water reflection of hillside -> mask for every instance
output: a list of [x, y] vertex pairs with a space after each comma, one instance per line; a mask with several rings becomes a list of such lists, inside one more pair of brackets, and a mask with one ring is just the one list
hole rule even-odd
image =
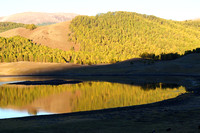
[[152, 84], [144, 84], [140, 86], [130, 85], [117, 83], [101, 82], [84, 82], [76, 84], [54, 85], [28, 85], [30, 86], [22, 85], [4, 85], [0, 86], [0, 108], [10, 108], [18, 110], [26, 110], [32, 114], [37, 114], [38, 111], [43, 110], [47, 112], [58, 113], [64, 113], [80, 111], [93, 110], [109, 108], [128, 106], [144, 104], [151, 103], [168, 99], [173, 98], [181, 94], [186, 92], [185, 87], [179, 86], [175, 84], [164, 84], [160, 83]]
[[141, 88], [145, 90], [152, 90], [150, 89], [155, 90], [156, 88], [160, 88], [165, 89], [169, 88], [173, 89], [181, 87], [180, 86], [180, 85], [173, 83], [168, 84], [170, 83], [149, 83], [147, 84], [141, 84]]

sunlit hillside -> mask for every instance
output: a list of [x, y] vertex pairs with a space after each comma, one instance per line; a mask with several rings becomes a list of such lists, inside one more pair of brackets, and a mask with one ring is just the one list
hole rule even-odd
[[[29, 61], [42, 62], [70, 62], [80, 64], [90, 64], [113, 63], [139, 57], [144, 53], [152, 53], [156, 55], [171, 53], [183, 54], [188, 50], [192, 50], [200, 47], [200, 21], [175, 21], [162, 19], [154, 16], [143, 15], [141, 14], [129, 12], [109, 12], [105, 14], [99, 14], [95, 16], [78, 16], [70, 22], [65, 22], [48, 26], [39, 27], [33, 30], [29, 30], [24, 28], [19, 28], [0, 33], [1, 38], [0, 39], [0, 61], [3, 62]], [[11, 37], [13, 36], [22, 36], [26, 38], [19, 37]], [[4, 37], [10, 37], [12, 38], [2, 38]], [[33, 47], [38, 47], [37, 49]], [[55, 49], [57, 48], [62, 50]]]
[[56, 24], [45, 26], [40, 26], [33, 30], [30, 30], [22, 27], [13, 29], [2, 33], [0, 33], [0, 36], [4, 37], [8, 37], [19, 36], [24, 37], [30, 39], [35, 43], [47, 46], [51, 48], [56, 48], [64, 50], [64, 51], [69, 50], [70, 50], [71, 47], [74, 47], [77, 51], [79, 48], [79, 46], [74, 44], [73, 42], [70, 42], [69, 43], [67, 34], [69, 33], [69, 28], [70, 21], [66, 21], [68, 22], [64, 22]]
[[87, 51], [93, 54], [97, 53], [101, 53], [101, 55], [109, 57], [112, 56], [116, 60], [124, 60], [130, 58], [137, 57], [141, 54], [145, 52], [159, 54], [164, 53], [179, 52], [177, 53], [182, 54], [187, 50], [196, 48], [200, 46], [200, 22], [196, 21], [186, 21], [182, 22], [162, 19], [154, 16], [143, 15], [141, 14], [129, 12], [109, 12], [105, 14], [99, 14], [95, 16], [78, 16], [72, 20], [70, 27], [71, 31], [71, 40], [76, 43], [80, 44], [81, 48], [81, 51]]

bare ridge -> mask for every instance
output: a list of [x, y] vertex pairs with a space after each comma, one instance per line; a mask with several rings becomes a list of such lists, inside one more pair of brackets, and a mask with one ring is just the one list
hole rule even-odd
[[76, 18], [77, 14], [71, 13], [50, 13], [34, 12], [26, 12], [22, 13], [19, 13], [8, 16], [2, 17], [0, 17], [0, 22], [12, 22], [28, 24], [35, 24], [52, 23], [56, 23], [72, 20], [75, 16]]

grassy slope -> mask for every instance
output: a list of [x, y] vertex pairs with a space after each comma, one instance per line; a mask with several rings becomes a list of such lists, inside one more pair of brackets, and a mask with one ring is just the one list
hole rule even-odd
[[20, 28], [14, 29], [1, 33], [0, 32], [0, 36], [5, 37], [10, 37], [19, 35], [20, 36], [31, 39], [34, 42], [38, 44], [41, 44], [47, 46], [51, 48], [58, 48], [64, 50], [70, 50], [71, 47], [74, 46], [76, 51], [77, 50], [79, 49], [79, 46], [74, 44], [73, 42], [70, 42], [69, 43], [67, 34], [69, 33], [69, 28], [70, 21], [66, 21], [68, 22], [64, 22], [56, 24], [45, 26], [38, 27], [37, 29], [33, 30], [29, 30], [24, 28]]

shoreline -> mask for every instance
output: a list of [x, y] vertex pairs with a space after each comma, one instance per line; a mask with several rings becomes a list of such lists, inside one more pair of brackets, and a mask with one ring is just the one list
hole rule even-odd
[[[46, 132], [46, 133], [53, 132], [66, 132], [72, 133], [81, 132], [89, 132], [100, 133], [98, 132], [110, 133], [114, 132], [119, 133], [124, 132], [128, 133], [153, 132], [154, 130], [157, 132], [166, 132], [166, 130], [170, 128], [174, 132], [198, 132], [200, 109], [200, 97], [199, 95], [200, 91], [198, 86], [190, 86], [186, 81], [190, 82], [194, 81], [200, 83], [199, 78], [193, 77], [169, 77], [167, 81], [165, 77], [153, 77], [155, 78], [149, 77], [146, 79], [141, 75], [141, 79], [128, 77], [124, 78], [113, 77], [113, 80], [110, 76], [106, 79], [103, 77], [92, 77], [95, 81], [95, 78], [109, 82], [121, 82], [129, 84], [135, 84], [139, 83], [138, 80], [145, 82], [151, 80], [158, 82], [163, 80], [167, 83], [170, 82], [174, 82], [173, 78], [177, 78], [175, 82], [180, 85], [187, 85], [187, 89], [188, 93], [182, 94], [175, 98], [170, 99], [154, 103], [141, 105], [114, 108], [98, 110], [77, 112], [61, 114], [56, 114], [24, 117], [20, 118], [0, 119], [0, 132], [13, 133], [11, 132], [20, 133], [24, 133], [28, 132], [32, 133], [39, 132], [37, 133]], [[91, 77], [84, 79], [85, 80], [91, 80]]]
[[16, 80], [18, 78], [28, 77], [28, 80], [35, 81], [36, 78], [39, 82], [42, 79], [47, 81], [48, 77], [55, 79], [73, 79], [83, 81], [104, 81], [114, 83], [120, 83], [134, 85], [146, 83], [157, 83], [161, 82], [168, 83], [174, 83], [186, 87], [188, 93], [179, 96], [175, 98], [162, 101], [150, 104], [141, 105], [108, 109], [101, 110], [61, 114], [41, 116], [34, 116], [21, 118], [5, 119], [0, 119], [0, 132], [12, 133], [13, 132], [17, 133], [38, 132], [38, 133], [45, 132], [63, 132], [74, 133], [81, 132], [89, 133], [87, 132], [97, 133], [101, 132], [106, 133], [114, 133], [112, 132], [120, 133], [124, 132], [128, 133], [130, 132], [141, 133], [148, 132], [152, 133], [159, 132], [159, 133], [171, 131], [172, 132], [199, 132], [200, 122], [200, 104], [200, 89], [199, 91], [200, 83], [200, 74], [198, 61], [194, 60], [195, 64], [191, 66], [191, 63], [184, 60], [178, 59], [178, 60], [159, 62], [152, 64], [141, 63], [141, 61], [137, 61], [132, 64], [128, 62], [116, 64], [96, 66], [83, 66], [71, 64], [56, 64], [34, 63], [30, 64], [27, 62], [12, 63], [0, 65], [0, 80], [4, 81], [4, 78], [12, 78], [8, 81]]

